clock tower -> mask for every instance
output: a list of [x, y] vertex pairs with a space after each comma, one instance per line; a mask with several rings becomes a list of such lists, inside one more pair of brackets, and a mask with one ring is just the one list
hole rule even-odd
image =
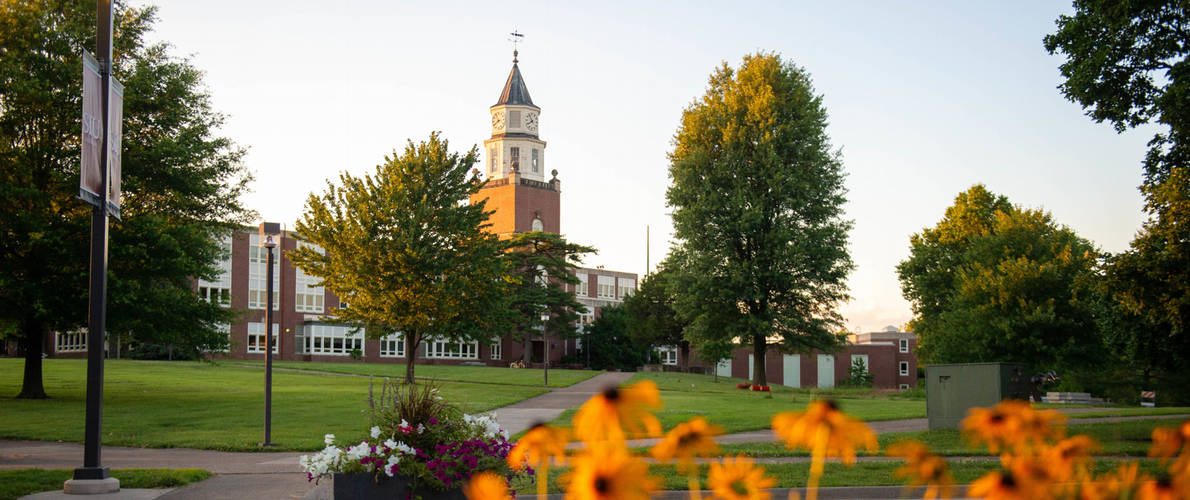
[[533, 103], [518, 66], [515, 50], [513, 66], [497, 103], [490, 107], [491, 121], [491, 138], [484, 141], [484, 177], [487, 181], [482, 190], [471, 198], [472, 203], [487, 199], [487, 208], [495, 211], [490, 221], [490, 231], [503, 236], [510, 236], [515, 233], [537, 230], [559, 233], [560, 185], [556, 169], [546, 174], [545, 152], [546, 142], [539, 138], [539, 120], [541, 109]]

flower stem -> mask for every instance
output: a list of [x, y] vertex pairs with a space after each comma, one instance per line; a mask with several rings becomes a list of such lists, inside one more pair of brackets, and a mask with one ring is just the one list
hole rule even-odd
[[819, 425], [816, 434], [814, 447], [812, 451], [812, 461], [807, 486], [807, 491], [806, 500], [817, 500], [817, 492], [819, 479], [823, 474], [826, 449], [828, 443], [830, 428], [826, 425]]
[[538, 500], [546, 500], [548, 491], [548, 457], [540, 466], [537, 484], [537, 490]]
[[688, 487], [690, 492], [690, 496], [691, 500], [700, 500], [700, 491], [701, 487], [699, 481], [697, 473], [691, 473], [688, 477]]

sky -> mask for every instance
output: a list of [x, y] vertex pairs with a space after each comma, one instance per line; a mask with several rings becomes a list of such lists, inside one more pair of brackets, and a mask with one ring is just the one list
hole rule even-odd
[[978, 183], [1024, 207], [1043, 209], [1106, 252], [1124, 251], [1145, 218], [1139, 187], [1146, 143], [1158, 129], [1148, 126], [1117, 134], [1109, 124], [1097, 124], [1060, 93], [1062, 55], [1048, 55], [1042, 41], [1060, 15], [1074, 13], [1069, 1], [935, 2], [526, 2], [270, 1], [214, 0], [160, 0], [152, 41], [171, 43], [171, 52], [203, 71], [214, 109], [227, 115], [219, 134], [249, 149], [245, 161], [257, 178], [245, 203], [269, 221], [291, 225], [301, 217], [308, 196], [321, 193], [344, 172], [359, 176], [437, 130], [455, 151], [466, 151], [491, 137], [489, 107], [497, 101], [512, 64], [511, 31], [523, 33], [518, 62], [534, 103], [541, 108], [540, 137], [548, 143], [545, 168], [560, 172], [562, 232], [569, 240], [599, 249], [583, 265], [642, 274], [664, 259], [674, 241], [665, 192], [669, 185], [667, 156], [683, 110], [706, 92], [708, 76], [722, 63], [737, 67], [745, 54], [771, 51], [807, 70], [829, 114], [828, 134], [842, 154], [848, 192], [845, 217], [855, 222], [848, 241], [856, 269], [847, 280], [852, 300], [838, 307], [850, 330], [872, 331], [910, 321], [912, 307], [902, 296], [895, 266], [909, 256], [909, 236], [937, 224], [956, 195]]

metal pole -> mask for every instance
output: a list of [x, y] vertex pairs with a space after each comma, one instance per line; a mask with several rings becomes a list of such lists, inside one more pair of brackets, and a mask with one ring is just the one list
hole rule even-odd
[[110, 469], [101, 466], [102, 426], [102, 410], [104, 363], [107, 260], [108, 254], [108, 221], [107, 214], [108, 192], [108, 129], [112, 27], [112, 0], [97, 0], [97, 33], [96, 56], [100, 65], [102, 125], [100, 156], [100, 175], [102, 180], [99, 206], [93, 209], [92, 216], [89, 298], [87, 387], [85, 418], [84, 465], [74, 470], [73, 479], [78, 480], [109, 479]]
[[273, 314], [273, 266], [274, 258], [272, 245], [268, 245], [268, 252], [266, 262], [267, 269], [266, 274], [266, 306], [265, 321], [266, 355], [265, 399], [264, 416], [264, 440], [261, 446], [266, 447], [276, 446], [271, 441], [271, 403], [273, 338], [272, 334]]
[[546, 335], [546, 327], [543, 321], [543, 339], [545, 346], [544, 383], [544, 387], [548, 387], [548, 365], [550, 361], [550, 344], [547, 336]]

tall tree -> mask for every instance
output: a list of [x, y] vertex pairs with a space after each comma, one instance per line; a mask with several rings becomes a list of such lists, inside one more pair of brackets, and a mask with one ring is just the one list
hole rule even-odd
[[614, 304], [600, 308], [598, 317], [588, 326], [588, 341], [583, 343], [583, 350], [590, 349], [590, 365], [592, 369], [598, 370], [618, 368], [624, 369], [641, 367], [645, 360], [645, 350], [637, 347], [628, 335], [627, 328], [628, 316], [623, 304]]
[[577, 286], [581, 281], [574, 273], [584, 254], [597, 252], [594, 248], [568, 242], [560, 235], [539, 231], [533, 231], [518, 234], [507, 241], [508, 251], [506, 255], [508, 266], [515, 279], [511, 285], [509, 317], [516, 340], [524, 342], [524, 362], [529, 365], [532, 351], [532, 338], [540, 333], [542, 325], [541, 312], [550, 311], [550, 319], [545, 325], [549, 334], [562, 338], [574, 338], [579, 334], [575, 322], [588, 311], [585, 306], [576, 300], [574, 292], [566, 291], [566, 286]]
[[[218, 326], [232, 321], [236, 313], [199, 299], [192, 290], [194, 277], [214, 278], [220, 239], [234, 227], [256, 217], [238, 201], [251, 177], [241, 159], [245, 151], [226, 139], [212, 135], [224, 118], [212, 109], [199, 72], [185, 60], [169, 56], [167, 43], [149, 44], [144, 40], [155, 20], [155, 8], [138, 9], [116, 4], [113, 73], [125, 86], [122, 169], [122, 220], [113, 220], [110, 226], [107, 329], [135, 340], [154, 341], [164, 337], [182, 345], [219, 349], [228, 345], [227, 332]], [[47, 398], [42, 381], [42, 346], [48, 333], [79, 329], [86, 324], [90, 207], [76, 200], [79, 180], [82, 51], [95, 47], [95, 2], [38, 0], [0, 3], [0, 123], [0, 225], [0, 316], [0, 322], [17, 326], [7, 331], [18, 338], [27, 354], [21, 398]]]
[[322, 284], [338, 296], [348, 298], [351, 307], [337, 310], [340, 320], [365, 328], [366, 337], [375, 339], [400, 333], [406, 344], [406, 383], [413, 384], [419, 344], [429, 339], [450, 342], [490, 342], [492, 335], [501, 335], [502, 317], [489, 312], [504, 310], [508, 275], [502, 255], [504, 246], [495, 235], [485, 231], [490, 213], [482, 202], [472, 205], [465, 203], [481, 187], [476, 174], [467, 175], [477, 160], [475, 147], [465, 155], [449, 152], [448, 143], [434, 132], [426, 143], [408, 143], [403, 155], [389, 157], [371, 173], [358, 178], [343, 172], [339, 178], [340, 187], [330, 182], [323, 196], [311, 195], [296, 228], [299, 238], [323, 247], [325, 254], [305, 245], [288, 254], [295, 265], [308, 274], [322, 279]]
[[[1096, 122], [1108, 121], [1120, 132], [1152, 121], [1165, 126], [1150, 142], [1144, 161], [1144, 181], [1141, 187], [1149, 218], [1126, 252], [1108, 258], [1107, 289], [1120, 303], [1124, 314], [1137, 320], [1110, 323], [1120, 327], [1120, 332], [1108, 332], [1113, 346], [1133, 346], [1119, 354], [1147, 351], [1156, 358], [1129, 361], [1143, 371], [1145, 382], [1152, 376], [1175, 385], [1187, 381], [1182, 375], [1190, 365], [1190, 259], [1190, 190], [1190, 63], [1190, 39], [1185, 35], [1190, 13], [1181, 2], [1081, 0], [1074, 2], [1075, 14], [1057, 19], [1058, 31], [1044, 39], [1049, 53], [1061, 53], [1068, 58], [1060, 67], [1066, 81], [1059, 87], [1067, 98], [1082, 105]], [[1123, 342], [1117, 334], [1130, 332], [1137, 337]], [[1142, 346], [1162, 345], [1159, 349], [1144, 349]]]
[[643, 279], [638, 290], [622, 301], [628, 317], [627, 326], [628, 334], [639, 347], [646, 349], [662, 346], [673, 346], [678, 348], [680, 353], [680, 365], [682, 372], [689, 371], [690, 342], [684, 337], [684, 331], [690, 322], [681, 319], [674, 307], [675, 298], [669, 288], [669, 278], [671, 271], [660, 265], [658, 270]]
[[1056, 225], [1048, 213], [1011, 206], [1006, 198], [977, 185], [960, 194], [938, 225], [911, 236], [910, 257], [897, 266], [905, 297], [912, 302], [916, 316], [910, 324], [919, 337], [918, 355], [925, 363], [955, 363], [1005, 361], [1029, 363], [1034, 369], [1055, 366], [1085, 366], [1102, 352], [1094, 315], [1096, 266], [1099, 255], [1093, 245], [1065, 227]]
[[676, 243], [672, 260], [680, 270], [671, 278], [678, 312], [691, 320], [694, 345], [733, 337], [754, 350], [756, 384], [767, 385], [764, 363], [769, 348], [792, 353], [835, 349], [843, 340], [832, 331], [842, 322], [835, 306], [848, 299], [844, 280], [854, 266], [847, 251], [847, 234], [853, 224], [841, 218], [846, 192], [841, 154], [833, 151], [826, 131], [827, 114], [805, 71], [773, 54], [747, 55], [737, 71], [725, 63], [711, 75], [707, 93], [684, 111], [670, 156], [673, 183], [667, 192], [667, 203], [673, 210]]

